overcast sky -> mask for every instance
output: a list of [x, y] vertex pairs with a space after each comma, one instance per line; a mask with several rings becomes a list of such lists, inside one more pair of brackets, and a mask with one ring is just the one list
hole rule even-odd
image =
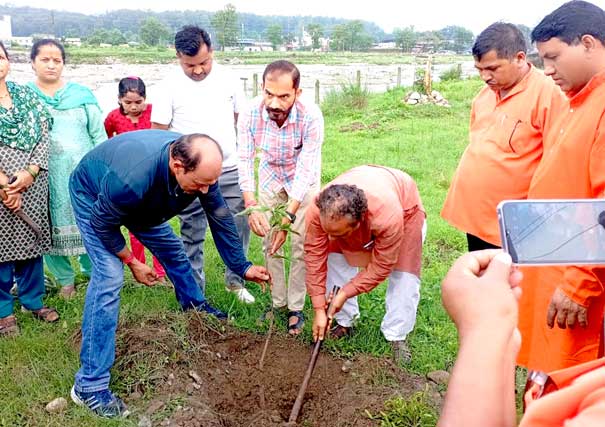
[[[203, 10], [214, 11], [222, 9], [227, 2], [234, 4], [238, 12], [247, 12], [262, 15], [282, 15], [329, 16], [350, 19], [361, 19], [374, 22], [387, 32], [391, 32], [393, 28], [413, 25], [419, 30], [439, 29], [449, 25], [460, 25], [470, 29], [476, 34], [491, 23], [500, 20], [526, 25], [533, 27], [548, 13], [566, 1], [564, 0], [501, 0], [497, 1], [475, 0], [398, 0], [393, 1], [383, 0], [360, 1], [344, 0], [211, 0], [196, 1], [176, 0], [144, 0], [140, 1], [108, 0], [93, 1], [37, 0], [15, 0], [4, 3], [16, 6], [29, 6], [96, 14], [120, 8], [153, 10], [154, 11], [177, 10]], [[605, 1], [593, 1], [601, 7], [605, 7]]]

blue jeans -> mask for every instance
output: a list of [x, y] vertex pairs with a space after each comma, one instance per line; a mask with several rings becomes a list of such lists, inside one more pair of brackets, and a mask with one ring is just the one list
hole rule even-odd
[[10, 290], [13, 284], [15, 278], [17, 282], [19, 299], [22, 306], [30, 310], [37, 310], [43, 307], [43, 299], [45, 292], [43, 265], [42, 256], [34, 258], [0, 263], [0, 318], [7, 317], [13, 313], [14, 296], [10, 294]]
[[[196, 198], [179, 216], [181, 228], [181, 236], [186, 252], [194, 271], [194, 276], [203, 292], [205, 288], [204, 260], [203, 249], [208, 224], [205, 212], [201, 205], [200, 201]], [[238, 180], [238, 169], [224, 171], [219, 178], [219, 185], [221, 193], [229, 209], [234, 216], [235, 225], [244, 250], [245, 255], [249, 246], [250, 232], [247, 216], [236, 216], [236, 214], [244, 210], [244, 203]], [[235, 289], [244, 288], [244, 280], [226, 267], [225, 282], [228, 287]]]
[[[80, 354], [81, 366], [75, 377], [75, 388], [81, 392], [92, 392], [107, 389], [110, 381], [110, 369], [115, 359], [115, 336], [119, 312], [120, 292], [123, 285], [124, 269], [122, 261], [114, 254], [108, 251], [92, 229], [88, 218], [84, 218], [75, 212], [76, 221], [92, 264], [92, 272], [85, 299], [82, 327], [82, 342]], [[195, 280], [191, 266], [184, 251], [182, 243], [167, 222], [133, 234], [153, 253], [163, 266], [174, 286], [177, 299], [183, 309], [194, 308], [205, 302], [205, 298]]]

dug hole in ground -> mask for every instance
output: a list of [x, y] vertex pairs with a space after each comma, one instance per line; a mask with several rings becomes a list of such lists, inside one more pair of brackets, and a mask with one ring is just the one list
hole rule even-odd
[[[195, 312], [171, 318], [151, 316], [134, 322], [120, 322], [117, 335], [116, 361], [113, 371], [112, 388], [121, 394], [133, 412], [132, 418], [146, 419], [146, 425], [180, 427], [281, 427], [286, 424], [304, 376], [312, 349], [310, 344], [273, 330], [262, 371], [258, 367], [266, 336], [221, 325]], [[376, 426], [378, 421], [369, 419], [366, 410], [376, 414], [383, 410], [385, 401], [395, 396], [407, 397], [416, 392], [426, 390], [427, 379], [406, 372], [398, 367], [389, 359], [361, 355], [346, 363], [344, 359], [337, 358], [322, 349], [311, 379], [298, 420], [298, 426]], [[74, 337], [74, 345], [79, 347], [79, 337]]]

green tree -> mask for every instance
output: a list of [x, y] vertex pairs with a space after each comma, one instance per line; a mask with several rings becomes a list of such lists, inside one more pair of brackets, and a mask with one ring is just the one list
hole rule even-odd
[[420, 46], [423, 52], [434, 52], [442, 48], [443, 40], [441, 33], [434, 31], [426, 31], [418, 34], [417, 42]]
[[372, 44], [374, 40], [372, 36], [365, 30], [363, 22], [359, 20], [355, 20], [344, 24], [334, 25], [331, 36], [331, 48], [334, 50], [338, 50], [359, 51], [368, 49]]
[[394, 37], [397, 47], [401, 49], [402, 52], [411, 52], [415, 45], [418, 38], [418, 33], [414, 30], [414, 26], [409, 26], [404, 28], [396, 28], [393, 33]]
[[169, 41], [171, 34], [170, 30], [155, 17], [149, 17], [142, 21], [139, 31], [139, 37], [142, 43], [152, 46], [156, 46], [161, 43], [165, 43]]
[[110, 39], [109, 33], [106, 29], [100, 28], [98, 29], [97, 29], [90, 35], [86, 38], [86, 43], [92, 45], [99, 45], [102, 43], [109, 43], [109, 37]]
[[125, 37], [121, 32], [119, 29], [115, 28], [112, 29], [107, 32], [108, 39], [107, 43], [109, 43], [112, 45], [118, 45], [126, 43], [127, 41]]
[[333, 27], [332, 33], [330, 39], [330, 46], [332, 50], [344, 51], [347, 45], [348, 33], [346, 26], [343, 24], [338, 24]]
[[320, 39], [322, 38], [324, 34], [324, 30], [322, 25], [320, 24], [312, 23], [307, 26], [307, 31], [309, 34], [312, 40], [312, 45], [313, 49], [318, 49], [322, 46], [321, 45]]
[[266, 32], [266, 36], [267, 40], [271, 43], [274, 50], [276, 50], [278, 46], [282, 44], [283, 40], [283, 31], [281, 25], [277, 24], [272, 24], [267, 28]]
[[474, 36], [471, 30], [459, 26], [449, 26], [439, 30], [439, 31], [444, 41], [443, 47], [449, 50], [453, 50], [457, 53], [467, 53], [472, 47]]
[[215, 13], [211, 19], [211, 24], [214, 30], [216, 41], [224, 52], [225, 47], [236, 46], [238, 42], [239, 31], [238, 26], [238, 18], [235, 6], [232, 4], [227, 4], [224, 9]]

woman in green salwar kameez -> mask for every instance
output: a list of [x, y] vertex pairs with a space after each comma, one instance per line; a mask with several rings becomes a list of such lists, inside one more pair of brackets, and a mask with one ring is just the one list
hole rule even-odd
[[50, 134], [49, 171], [49, 199], [52, 239], [52, 247], [49, 255], [44, 257], [47, 268], [61, 287], [60, 294], [67, 299], [75, 294], [74, 280], [75, 274], [71, 261], [71, 256], [79, 256], [80, 270], [85, 275], [90, 275], [91, 266], [73, 215], [68, 188], [69, 176], [84, 155], [96, 145], [106, 139], [102, 112], [93, 93], [87, 87], [71, 82], [63, 82], [62, 73], [65, 62], [65, 52], [63, 46], [55, 40], [43, 39], [34, 44], [31, 51], [32, 66], [37, 80], [28, 84], [38, 95], [48, 107], [54, 119], [54, 125]]

